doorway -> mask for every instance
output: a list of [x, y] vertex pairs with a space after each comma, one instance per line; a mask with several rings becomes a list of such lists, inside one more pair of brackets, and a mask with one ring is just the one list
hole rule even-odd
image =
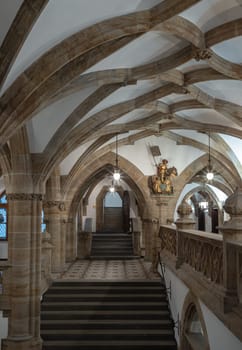
[[112, 232], [114, 233], [119, 232], [123, 232], [123, 202], [118, 192], [110, 193], [112, 192], [107, 192], [104, 198], [103, 205], [103, 232]]
[[129, 192], [125, 190], [124, 192], [121, 186], [118, 190], [113, 193], [112, 194], [106, 186], [101, 191], [97, 197], [96, 202], [96, 232], [102, 232], [125, 233], [129, 232], [130, 218], [130, 201]]

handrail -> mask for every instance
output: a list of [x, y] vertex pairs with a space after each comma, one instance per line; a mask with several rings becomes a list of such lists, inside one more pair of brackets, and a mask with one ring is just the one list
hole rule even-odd
[[173, 318], [171, 310], [170, 302], [172, 297], [172, 292], [171, 281], [170, 279], [170, 283], [169, 287], [166, 287], [165, 276], [165, 265], [162, 261], [160, 252], [159, 254], [158, 252], [158, 259], [160, 266], [161, 271], [161, 275], [162, 281], [163, 281], [165, 285], [165, 289], [168, 296], [168, 306], [171, 317], [172, 317], [173, 327], [177, 329], [177, 333], [179, 337], [180, 329], [180, 324], [179, 317], [179, 313], [177, 314], [177, 318], [176, 322]]

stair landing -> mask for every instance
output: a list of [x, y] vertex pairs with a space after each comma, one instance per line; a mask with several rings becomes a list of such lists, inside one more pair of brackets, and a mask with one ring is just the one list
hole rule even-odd
[[76, 261], [68, 267], [66, 272], [61, 276], [62, 279], [67, 280], [131, 280], [160, 279], [160, 277], [156, 275], [151, 272], [151, 263], [143, 260], [145, 259], [135, 259], [131, 260], [78, 260]]

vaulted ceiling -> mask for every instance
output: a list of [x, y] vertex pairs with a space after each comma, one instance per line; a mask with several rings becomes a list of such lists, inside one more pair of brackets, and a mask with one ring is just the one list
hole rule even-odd
[[[93, 0], [12, 0], [0, 2], [0, 145], [5, 150], [9, 140], [21, 127], [25, 127], [30, 151], [34, 158], [43, 159], [39, 164], [39, 171], [49, 174], [59, 164], [62, 175], [69, 175], [79, 164], [86, 164], [115, 149], [115, 135], [119, 133], [119, 153], [131, 162], [146, 175], [151, 175], [155, 170], [150, 145], [158, 145], [164, 158], [177, 167], [179, 173], [208, 153], [208, 132], [211, 138], [211, 155], [214, 168], [219, 175], [213, 185], [228, 193], [239, 185], [242, 173], [242, 81], [242, 0]], [[190, 182], [203, 183], [204, 168], [193, 171]]]

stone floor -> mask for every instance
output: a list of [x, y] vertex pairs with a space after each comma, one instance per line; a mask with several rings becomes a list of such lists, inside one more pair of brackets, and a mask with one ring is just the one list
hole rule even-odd
[[150, 272], [151, 264], [152, 263], [146, 262], [142, 259], [134, 259], [130, 260], [78, 260], [74, 262], [74, 263], [67, 267], [67, 271], [61, 276], [62, 279], [71, 280], [77, 280], [81, 279], [92, 280], [133, 280], [156, 279], [160, 277]]

